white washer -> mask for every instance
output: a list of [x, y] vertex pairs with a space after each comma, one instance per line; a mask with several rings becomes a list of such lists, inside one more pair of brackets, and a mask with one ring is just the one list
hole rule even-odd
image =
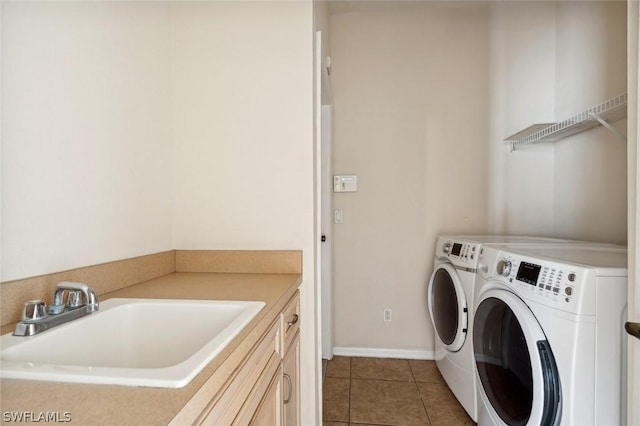
[[438, 368], [451, 390], [473, 420], [477, 421], [477, 398], [475, 368], [472, 344], [472, 334], [476, 272], [478, 265], [478, 258], [483, 246], [508, 243], [514, 245], [551, 244], [586, 244], [577, 241], [538, 237], [517, 236], [447, 235], [438, 238], [435, 251], [434, 270], [430, 278], [427, 293], [428, 308], [435, 331], [435, 360]]
[[473, 329], [473, 342], [478, 400], [478, 425], [620, 425], [625, 423], [626, 406], [625, 341], [623, 331], [627, 293], [627, 250], [621, 247], [556, 245], [555, 246], [485, 246], [478, 266], [477, 295]]

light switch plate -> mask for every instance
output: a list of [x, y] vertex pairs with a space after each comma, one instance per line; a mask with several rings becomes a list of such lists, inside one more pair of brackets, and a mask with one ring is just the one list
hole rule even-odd
[[357, 175], [335, 175], [333, 184], [334, 192], [357, 192]]

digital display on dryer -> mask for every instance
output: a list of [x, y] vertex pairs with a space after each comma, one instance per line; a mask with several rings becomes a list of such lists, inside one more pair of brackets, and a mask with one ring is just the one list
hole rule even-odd
[[526, 262], [521, 262], [517, 272], [516, 279], [531, 285], [536, 285], [542, 266]]
[[454, 243], [451, 251], [451, 255], [458, 256], [459, 256], [462, 248], [462, 244], [458, 243]]

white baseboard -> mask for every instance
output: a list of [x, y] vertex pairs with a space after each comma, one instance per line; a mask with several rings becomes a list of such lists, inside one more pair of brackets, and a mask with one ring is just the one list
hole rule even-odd
[[435, 355], [434, 351], [414, 350], [372, 348], [356, 347], [334, 347], [333, 352], [335, 356], [365, 357], [380, 358], [393, 358], [404, 359], [427, 360], [435, 360]]

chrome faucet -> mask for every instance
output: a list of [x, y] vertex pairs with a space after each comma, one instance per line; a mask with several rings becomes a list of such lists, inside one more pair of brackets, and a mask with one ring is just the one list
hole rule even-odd
[[[57, 326], [82, 317], [92, 313], [99, 309], [99, 303], [94, 289], [86, 284], [71, 282], [62, 282], [57, 285], [54, 295], [52, 303], [47, 311], [45, 302], [41, 300], [32, 300], [24, 303], [22, 315], [22, 320], [17, 324], [13, 336], [31, 336]], [[64, 298], [65, 294], [67, 294], [66, 303]]]

